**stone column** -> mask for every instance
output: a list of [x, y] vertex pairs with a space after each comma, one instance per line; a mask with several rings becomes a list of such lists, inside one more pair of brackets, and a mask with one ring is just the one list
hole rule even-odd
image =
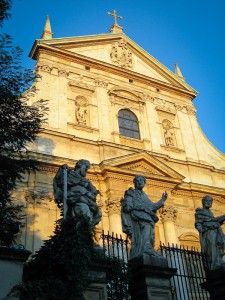
[[166, 244], [178, 244], [178, 240], [175, 227], [175, 223], [177, 216], [177, 210], [172, 206], [164, 206], [160, 211], [162, 223], [163, 223], [164, 231], [165, 236]]

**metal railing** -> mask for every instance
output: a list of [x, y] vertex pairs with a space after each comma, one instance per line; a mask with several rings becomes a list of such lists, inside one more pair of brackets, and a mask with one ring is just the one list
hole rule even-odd
[[107, 257], [115, 258], [119, 259], [126, 263], [128, 262], [128, 252], [129, 254], [128, 248], [129, 242], [128, 238], [123, 240], [122, 235], [119, 235], [112, 233], [110, 236], [109, 231], [106, 235], [103, 230], [101, 237], [102, 241], [102, 245], [105, 251], [105, 255], [109, 256]]
[[129, 284], [128, 271], [128, 243], [129, 245], [128, 239], [123, 239], [121, 235], [120, 236], [116, 234], [112, 233], [112, 235], [103, 233], [105, 232], [103, 231], [101, 236], [102, 244], [104, 250], [104, 256], [109, 259], [110, 266], [111, 266], [110, 270], [107, 275], [107, 279], [108, 283], [107, 282], [108, 300], [126, 300], [130, 299], [128, 282]]
[[159, 249], [162, 255], [166, 257], [169, 267], [176, 268], [178, 273], [171, 279], [171, 288], [173, 296], [173, 300], [205, 300], [210, 299], [209, 293], [201, 287], [201, 284], [206, 281], [206, 277], [204, 268], [205, 256], [195, 248], [190, 249], [180, 246], [180, 247], [172, 245], [171, 247], [170, 245], [166, 246], [161, 244]]
[[[171, 282], [172, 300], [206, 300], [210, 299], [209, 293], [201, 287], [201, 284], [206, 281], [206, 277], [204, 267], [205, 258], [203, 254], [194, 248], [189, 249], [182, 246], [166, 245], [160, 244], [159, 252], [167, 259], [168, 265], [169, 267], [178, 269], [176, 275], [171, 278]], [[119, 266], [121, 268], [122, 276], [126, 276], [128, 273], [128, 269], [127, 265], [129, 257], [129, 252], [130, 244], [128, 239], [123, 239], [121, 235], [106, 233], [102, 232], [101, 238], [103, 247], [105, 251], [105, 255], [112, 259], [116, 259], [121, 262]], [[109, 295], [112, 294], [113, 289], [118, 289], [118, 281], [122, 278], [114, 276], [110, 284], [108, 286]], [[109, 299], [123, 300], [129, 298], [122, 298], [118, 293], [116, 297], [109, 297]], [[128, 286], [125, 281], [121, 288], [128, 290]]]

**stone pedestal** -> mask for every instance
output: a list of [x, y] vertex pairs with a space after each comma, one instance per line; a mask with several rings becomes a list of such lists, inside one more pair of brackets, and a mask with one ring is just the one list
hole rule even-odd
[[89, 284], [85, 292], [84, 291], [84, 296], [85, 300], [106, 300], [108, 299], [107, 292], [107, 282], [106, 277], [107, 279], [107, 273], [111, 266], [107, 264], [103, 261], [99, 259], [92, 259], [89, 267], [88, 276], [88, 280]]
[[172, 300], [171, 287], [170, 282], [170, 278], [175, 275], [177, 270], [173, 268], [169, 268], [166, 259], [163, 257], [155, 257], [146, 255], [140, 258], [134, 259], [129, 262], [129, 265], [131, 273], [130, 291], [132, 300]]
[[202, 288], [206, 289], [210, 294], [210, 299], [213, 300], [224, 300], [225, 298], [225, 269], [221, 268], [222, 269], [218, 269], [211, 271], [207, 272], [206, 275], [207, 282], [206, 282], [202, 284]]
[[14, 297], [6, 297], [13, 287], [17, 284], [22, 282], [23, 270], [23, 265], [31, 253], [30, 251], [24, 250], [18, 250], [11, 248], [4, 247], [0, 247], [0, 299], [18, 299]]

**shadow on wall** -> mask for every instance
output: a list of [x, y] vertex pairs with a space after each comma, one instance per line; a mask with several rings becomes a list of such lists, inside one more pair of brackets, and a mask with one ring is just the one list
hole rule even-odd
[[25, 214], [26, 214], [22, 236], [23, 243], [26, 249], [32, 251], [33, 253], [38, 250], [43, 245], [43, 241], [48, 239], [53, 233], [55, 226], [56, 220], [60, 218], [60, 212], [55, 203], [52, 194], [52, 190], [45, 190], [41, 189], [35, 190], [28, 189], [26, 192], [26, 201]]
[[52, 139], [41, 136], [39, 136], [34, 143], [30, 144], [29, 147], [29, 151], [38, 153], [42, 153], [46, 154], [53, 155], [53, 152], [55, 147], [55, 143]]

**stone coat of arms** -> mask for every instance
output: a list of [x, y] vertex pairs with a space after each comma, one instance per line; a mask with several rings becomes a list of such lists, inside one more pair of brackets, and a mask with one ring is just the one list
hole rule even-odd
[[110, 54], [110, 55], [112, 62], [121, 67], [128, 68], [132, 68], [133, 66], [132, 53], [128, 47], [127, 44], [127, 42], [122, 39], [118, 42], [115, 42], [112, 46], [112, 48]]

